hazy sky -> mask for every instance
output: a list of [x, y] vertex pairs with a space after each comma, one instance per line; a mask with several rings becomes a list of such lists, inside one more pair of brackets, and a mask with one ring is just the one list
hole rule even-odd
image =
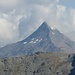
[[74, 37], [75, 39], [75, 0], [0, 0], [0, 46], [2, 46], [9, 43], [16, 41], [20, 39], [25, 38], [38, 28], [41, 24], [42, 22], [46, 21], [51, 27], [55, 27], [63, 33], [70, 37], [73, 40], [75, 40]]

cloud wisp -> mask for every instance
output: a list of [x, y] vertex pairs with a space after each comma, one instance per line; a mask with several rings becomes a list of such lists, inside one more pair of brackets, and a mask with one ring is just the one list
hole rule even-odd
[[74, 38], [71, 38], [71, 36], [75, 37], [74, 34], [72, 35], [67, 35], [71, 32], [72, 33], [74, 33], [75, 31], [75, 9], [73, 8], [74, 6], [72, 5], [68, 6], [66, 5], [70, 2], [68, 0], [67, 4], [66, 1], [61, 2], [63, 1], [61, 0], [35, 0], [37, 1], [33, 0], [32, 1], [30, 0], [0, 0], [0, 39], [1, 43], [0, 41], [0, 46], [2, 46], [12, 42], [14, 42], [21, 39], [25, 38], [33, 32], [40, 26], [43, 21], [46, 21], [50, 26], [55, 27], [63, 33], [69, 37], [73, 40], [75, 40]]

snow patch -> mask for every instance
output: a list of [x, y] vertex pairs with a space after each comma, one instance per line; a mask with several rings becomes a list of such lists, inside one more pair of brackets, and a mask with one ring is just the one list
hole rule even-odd
[[42, 41], [42, 37], [39, 41], [40, 43]]
[[56, 30], [56, 28], [55, 27], [51, 27], [52, 30]]
[[36, 43], [36, 41], [31, 41], [28, 43]]
[[43, 41], [42, 40], [42, 37], [39, 41], [39, 39], [34, 40], [34, 38], [28, 43], [35, 43]]
[[36, 42], [39, 41], [37, 38]]
[[37, 43], [35, 42], [37, 41], [33, 42], [33, 43]]
[[33, 41], [28, 42], [31, 43], [33, 43]]
[[28, 43], [26, 42], [22, 43], [24, 44]]

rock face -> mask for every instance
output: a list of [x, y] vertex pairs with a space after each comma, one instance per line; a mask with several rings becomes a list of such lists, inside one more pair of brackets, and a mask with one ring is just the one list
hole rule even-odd
[[73, 57], [72, 63], [72, 67], [73, 67], [70, 71], [69, 75], [75, 75], [75, 54]]
[[64, 53], [51, 53], [53, 52], [49, 53], [41, 53], [40, 52], [30, 55], [23, 56], [19, 57], [5, 58], [1, 58], [0, 61], [0, 75], [69, 75], [70, 71], [72, 67], [72, 65], [71, 67], [73, 55], [68, 54]]
[[61, 51], [60, 48], [56, 47], [52, 42], [50, 36], [51, 35], [49, 35], [51, 30], [45, 22], [36, 30], [36, 31], [27, 38], [19, 42], [12, 44], [6, 46], [0, 49], [0, 57], [16, 56], [18, 55], [29, 54], [37, 52], [60, 52]]
[[8, 45], [4, 46], [6, 47], [0, 48], [0, 57], [4, 57], [15, 56], [26, 54], [29, 54], [37, 52], [67, 52], [65, 53], [72, 52], [70, 53], [75, 52], [74, 48], [75, 50], [75, 43], [69, 39], [61, 33], [56, 29], [52, 29], [44, 22], [36, 31], [27, 38], [23, 40], [13, 44]]

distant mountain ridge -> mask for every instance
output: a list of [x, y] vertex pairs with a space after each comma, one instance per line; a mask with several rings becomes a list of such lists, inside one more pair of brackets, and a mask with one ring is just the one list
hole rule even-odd
[[33, 33], [27, 38], [23, 40], [13, 44], [8, 45], [4, 46], [6, 47], [0, 48], [0, 57], [4, 57], [15, 56], [21, 55], [34, 53], [37, 52], [74, 52], [75, 44], [74, 42], [69, 39], [57, 30], [56, 29], [52, 29], [48, 26], [46, 22], [43, 22], [41, 26]]

